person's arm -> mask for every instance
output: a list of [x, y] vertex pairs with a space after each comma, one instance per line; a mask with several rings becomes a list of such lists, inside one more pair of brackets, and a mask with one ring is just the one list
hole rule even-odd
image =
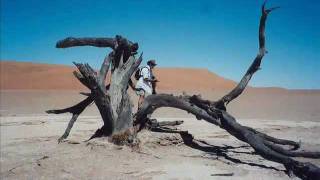
[[143, 80], [146, 80], [144, 81], [151, 82], [160, 82], [156, 79], [149, 79], [147, 78]]

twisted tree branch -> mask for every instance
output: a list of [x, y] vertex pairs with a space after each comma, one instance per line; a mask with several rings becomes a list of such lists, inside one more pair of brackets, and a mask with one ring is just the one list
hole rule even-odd
[[163, 94], [159, 95], [152, 95], [146, 98], [141, 108], [136, 115], [138, 125], [147, 122], [147, 114], [151, 114], [154, 110], [160, 107], [173, 107], [185, 110], [203, 119], [220, 127], [238, 139], [249, 144], [260, 155], [266, 159], [283, 164], [286, 168], [289, 174], [293, 173], [298, 176], [304, 179], [313, 179], [320, 178], [320, 169], [316, 166], [310, 163], [305, 163], [294, 160], [290, 157], [300, 157], [319, 158], [319, 152], [297, 152], [284, 149], [279, 145], [289, 145], [293, 146], [293, 149], [297, 149], [300, 145], [299, 143], [288, 140], [278, 139], [257, 131], [249, 127], [243, 126], [236, 121], [230, 114], [226, 112], [226, 105], [241, 94], [244, 90], [255, 72], [260, 69], [261, 62], [266, 52], [265, 47], [265, 24], [269, 13], [276, 8], [265, 9], [265, 2], [262, 7], [262, 13], [259, 26], [259, 50], [258, 54], [237, 86], [230, 92], [219, 100], [215, 102], [203, 100], [198, 96], [191, 96], [177, 97]]
[[88, 96], [87, 98], [75, 105], [74, 106], [63, 109], [51, 110], [47, 110], [46, 113], [51, 114], [55, 114], [68, 113], [66, 112], [72, 113], [72, 117], [69, 122], [67, 127], [64, 133], [58, 140], [59, 143], [63, 140], [67, 138], [68, 137], [71, 130], [79, 115], [83, 112], [85, 108], [93, 102], [93, 100], [92, 96]]
[[270, 12], [278, 8], [278, 7], [271, 8], [269, 9], [265, 9], [265, 3], [264, 3], [261, 10], [262, 15], [261, 16], [259, 26], [259, 49], [258, 53], [256, 57], [241, 80], [235, 88], [226, 95], [224, 96], [219, 100], [215, 102], [215, 106], [221, 109], [225, 109], [226, 105], [234, 99], [238, 97], [245, 89], [250, 80], [255, 72], [259, 70], [261, 62], [264, 56], [267, 52], [265, 46], [265, 26], [268, 15]]

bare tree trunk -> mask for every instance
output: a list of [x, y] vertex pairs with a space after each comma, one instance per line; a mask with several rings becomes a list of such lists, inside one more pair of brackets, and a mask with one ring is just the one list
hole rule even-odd
[[[135, 55], [138, 47], [137, 43], [133, 43], [120, 36], [116, 36], [116, 38], [68, 38], [58, 42], [57, 47], [63, 48], [77, 46], [83, 46], [87, 45], [101, 47], [110, 47], [114, 50], [106, 56], [98, 74], [87, 64], [74, 63], [80, 72], [74, 72], [75, 77], [84, 85], [92, 91], [87, 99], [72, 107], [60, 110], [48, 110], [47, 113], [60, 113], [71, 112], [73, 115], [63, 136], [59, 138], [59, 142], [66, 138], [69, 134], [72, 127], [77, 118], [84, 109], [92, 102], [94, 102], [98, 108], [104, 124], [91, 138], [103, 136], [109, 136], [117, 138], [122, 138], [124, 142], [126, 141], [129, 136], [134, 135], [133, 126], [132, 103], [127, 92], [129, 79], [142, 61], [142, 55], [136, 60]], [[105, 87], [105, 81], [107, 73], [111, 66], [111, 84]], [[125, 133], [125, 137], [121, 135]]]
[[110, 96], [110, 104], [112, 112], [113, 117], [112, 118], [115, 124], [114, 128], [114, 132], [120, 132], [129, 128], [133, 127], [132, 107], [132, 103], [129, 96], [127, 92], [129, 79], [137, 68], [142, 60], [142, 55], [137, 62], [132, 55], [127, 62], [123, 64], [123, 58], [120, 59], [119, 68], [114, 68], [116, 69], [112, 72], [111, 79], [111, 84], [109, 92]]
[[[79, 70], [81, 74], [78, 74], [78, 76], [82, 76], [82, 80], [83, 84], [87, 86], [91, 91], [94, 101], [98, 108], [104, 122], [103, 127], [96, 132], [92, 137], [105, 136], [110, 136], [121, 137], [125, 142], [127, 137], [123, 137], [122, 134], [126, 134], [126, 136], [132, 135], [133, 131], [131, 130], [133, 126], [132, 109], [132, 103], [129, 96], [127, 92], [129, 79], [138, 67], [142, 60], [142, 56], [137, 59], [132, 55], [125, 62], [124, 59], [123, 53], [119, 60], [114, 60], [116, 51], [122, 51], [122, 49], [117, 49], [109, 54], [102, 66], [98, 76], [94, 71], [89, 65], [85, 64], [79, 64], [75, 63]], [[107, 91], [104, 84], [106, 75], [111, 61], [118, 61], [118, 67], [114, 67], [111, 76], [110, 89]], [[116, 66], [113, 63], [112, 66]]]

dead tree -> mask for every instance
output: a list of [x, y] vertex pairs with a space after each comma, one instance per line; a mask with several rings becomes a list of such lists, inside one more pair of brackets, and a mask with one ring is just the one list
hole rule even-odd
[[[122, 143], [133, 144], [136, 133], [147, 126], [154, 128], [160, 128], [166, 125], [178, 125], [183, 122], [165, 122], [159, 123], [148, 118], [156, 109], [163, 107], [169, 107], [181, 109], [193, 114], [200, 120], [202, 119], [223, 129], [241, 141], [247, 143], [261, 156], [266, 159], [283, 164], [289, 175], [294, 174], [303, 179], [320, 179], [320, 169], [315, 165], [298, 161], [291, 157], [320, 158], [320, 152], [315, 152], [297, 151], [300, 147], [300, 143], [294, 141], [275, 138], [249, 127], [244, 126], [238, 123], [234, 117], [227, 112], [227, 105], [233, 100], [242, 94], [253, 75], [260, 69], [261, 61], [266, 53], [265, 44], [265, 26], [267, 18], [270, 12], [278, 7], [265, 9], [265, 2], [261, 10], [261, 16], [259, 26], [259, 49], [258, 54], [237, 86], [227, 94], [220, 99], [216, 101], [205, 100], [196, 95], [190, 96], [185, 95], [179, 96], [175, 96], [167, 94], [161, 94], [151, 95], [146, 98], [142, 106], [136, 114], [132, 116], [132, 106], [127, 92], [129, 79], [142, 61], [142, 55], [136, 59], [135, 55], [138, 49], [138, 44], [131, 42], [120, 36], [116, 36], [116, 38], [67, 38], [57, 43], [57, 48], [64, 48], [78, 46], [84, 46], [109, 47], [113, 50], [105, 59], [98, 74], [87, 64], [74, 63], [80, 72], [73, 73], [80, 82], [91, 90], [91, 92], [86, 99], [74, 106], [65, 109], [57, 110], [48, 110], [47, 113], [54, 113], [56, 114], [69, 112], [73, 115], [63, 136], [59, 138], [59, 142], [64, 139], [67, 138], [74, 123], [80, 114], [90, 103], [94, 102], [98, 108], [104, 124], [91, 138], [103, 136], [109, 136], [110, 140], [116, 143]], [[105, 86], [105, 81], [106, 75], [111, 65], [111, 80], [110, 85]], [[290, 149], [284, 147], [290, 145]], [[179, 132], [183, 134], [187, 132]]]
[[[142, 61], [142, 56], [136, 59], [135, 56], [138, 47], [137, 43], [133, 43], [120, 36], [116, 36], [115, 38], [67, 38], [57, 43], [57, 47], [67, 47], [87, 45], [91, 45], [99, 47], [109, 47], [113, 49], [113, 51], [107, 55], [102, 65], [98, 74], [87, 64], [74, 63], [78, 69], [80, 73], [74, 72], [75, 77], [84, 85], [91, 90], [91, 94], [84, 100], [78, 104], [72, 107], [60, 110], [50, 110], [46, 113], [62, 113], [69, 112], [73, 114], [73, 115], [63, 136], [59, 140], [59, 142], [67, 137], [74, 123], [81, 112], [92, 102], [94, 102], [98, 108], [104, 122], [104, 125], [99, 129], [96, 132], [91, 138], [99, 136], [110, 136], [113, 138], [124, 138], [127, 140], [131, 139], [134, 134], [133, 128], [132, 104], [127, 92], [129, 79]], [[105, 83], [105, 78], [110, 67], [112, 68], [110, 85], [106, 86]]]

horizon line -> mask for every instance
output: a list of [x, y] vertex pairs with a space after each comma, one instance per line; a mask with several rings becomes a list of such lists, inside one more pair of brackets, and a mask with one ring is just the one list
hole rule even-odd
[[[51, 65], [66, 66], [71, 68], [72, 67], [76, 67], [70, 64], [57, 64], [45, 62], [28, 60], [11, 60], [5, 59], [7, 60], [0, 59], [0, 62], [10, 62], [23, 63], [36, 64]], [[247, 85], [251, 88], [264, 88], [275, 89], [279, 89], [293, 91], [307, 90], [308, 91], [316, 91], [320, 90], [320, 88], [289, 88], [278, 86], [259, 86]], [[229, 80], [235, 82], [233, 83], [237, 84], [240, 82], [222, 76], [218, 74], [215, 72], [210, 71], [208, 68], [204, 68], [194, 67], [196, 68], [190, 67], [186, 67], [180, 66], [182, 67], [164, 66], [158, 66], [159, 69], [163, 68], [182, 69], [201, 70], [205, 70], [215, 75], [225, 79], [225, 80]], [[0, 72], [1, 74], [1, 70]]]

